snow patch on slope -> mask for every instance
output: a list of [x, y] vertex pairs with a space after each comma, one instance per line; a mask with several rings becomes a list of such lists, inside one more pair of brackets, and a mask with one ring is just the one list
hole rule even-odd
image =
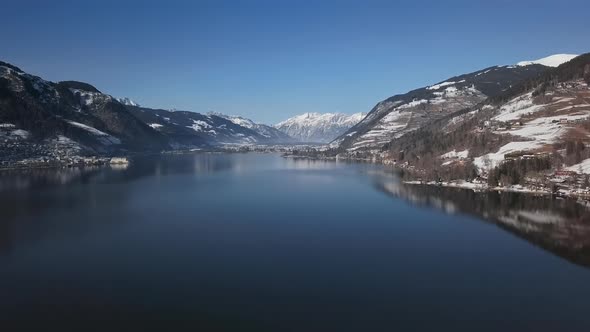
[[123, 98], [117, 98], [117, 101], [122, 104], [128, 106], [132, 106], [139, 107], [140, 105], [134, 101], [129, 98], [125, 97]]
[[573, 54], [556, 54], [547, 57], [535, 60], [527, 61], [522, 61], [517, 63], [517, 66], [526, 66], [536, 64], [538, 64], [550, 67], [557, 67], [562, 64], [569, 61], [578, 56]]
[[103, 144], [108, 145], [117, 144], [121, 144], [121, 141], [117, 138], [99, 130], [95, 128], [78, 122], [72, 121], [67, 121], [70, 125], [83, 129], [98, 137]]
[[192, 119], [193, 123], [191, 126], [187, 126], [187, 127], [192, 129], [197, 132], [202, 132], [205, 130], [203, 129], [208, 129], [212, 127], [211, 125], [204, 121], [198, 120], [193, 120]]
[[577, 164], [571, 166], [566, 168], [566, 170], [572, 171], [585, 174], [590, 174], [590, 157], [589, 159], [583, 160], [581, 163]]
[[463, 80], [456, 82], [452, 81], [448, 81], [444, 82], [431, 86], [430, 86], [425, 89], [432, 90], [437, 90], [443, 87], [456, 84], [465, 82], [465, 80]]

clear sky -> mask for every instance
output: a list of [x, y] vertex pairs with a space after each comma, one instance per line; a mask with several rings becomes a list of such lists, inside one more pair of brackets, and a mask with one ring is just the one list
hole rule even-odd
[[584, 53], [590, 51], [590, 1], [476, 1], [323, 1], [317, 0], [275, 1], [47, 1], [7, 0], [2, 2], [0, 20], [0, 59], [14, 64], [27, 71], [50, 80], [81, 80], [92, 84], [102, 91], [118, 97], [127, 96], [147, 107], [174, 108], [202, 112], [214, 111], [245, 116], [261, 122], [274, 123], [302, 112], [367, 112], [379, 101], [392, 95], [496, 64], [510, 64], [558, 53]]

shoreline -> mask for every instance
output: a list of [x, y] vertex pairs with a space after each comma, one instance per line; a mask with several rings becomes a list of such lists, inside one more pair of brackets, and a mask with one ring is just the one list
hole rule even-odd
[[[550, 196], [558, 198], [571, 198], [590, 202], [590, 194], [581, 193], [575, 189], [565, 190], [561, 189], [556, 192], [552, 192], [549, 190], [531, 189], [521, 185], [514, 185], [507, 187], [499, 186], [495, 187], [491, 187], [485, 183], [475, 183], [464, 180], [457, 180], [440, 182], [434, 181], [408, 180], [403, 181], [402, 179], [401, 183], [409, 185], [417, 185], [434, 186], [486, 192], [502, 192], [519, 193], [531, 195], [537, 195]], [[336, 156], [334, 157], [317, 157], [301, 155], [285, 155], [282, 157], [290, 158], [313, 159], [331, 161], [338, 161], [359, 162], [377, 164], [390, 167], [394, 170], [400, 171], [404, 171], [404, 168], [398, 166], [394, 163], [384, 160], [368, 158], [344, 158]]]
[[546, 196], [550, 196], [558, 198], [569, 198], [587, 201], [590, 201], [590, 195], [586, 194], [569, 191], [563, 191], [553, 192], [546, 190], [531, 189], [520, 185], [516, 185], [508, 187], [496, 186], [498, 187], [490, 187], [486, 184], [478, 184], [465, 181], [459, 182], [460, 181], [452, 182], [439, 182], [431, 181], [427, 182], [423, 181], [411, 181], [402, 181], [403, 184], [410, 185], [418, 185], [439, 187], [454, 188], [466, 190], [472, 190], [478, 192], [498, 192], [519, 193], [531, 195]]

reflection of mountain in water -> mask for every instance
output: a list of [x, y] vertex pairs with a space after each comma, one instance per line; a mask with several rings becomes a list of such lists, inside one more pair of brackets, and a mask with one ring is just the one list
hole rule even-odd
[[549, 196], [539, 196], [527, 194], [490, 192], [475, 192], [471, 190], [421, 185], [407, 185], [400, 183], [396, 177], [376, 176], [375, 184], [376, 188], [394, 197], [403, 199], [415, 205], [435, 208], [450, 213], [460, 212], [474, 215], [489, 221], [510, 232], [538, 246], [570, 261], [590, 268], [590, 206], [586, 203], [582, 203], [569, 199], [555, 199]]
[[[138, 158], [127, 167], [113, 166], [102, 166], [63, 168], [31, 169], [4, 171], [0, 173], [0, 209], [2, 216], [0, 223], [0, 255], [13, 249], [17, 243], [38, 241], [51, 234], [58, 233], [65, 229], [71, 230], [85, 227], [89, 221], [80, 222], [79, 218], [58, 218], [57, 214], [77, 206], [84, 206], [90, 214], [98, 215], [102, 211], [95, 211], [96, 202], [99, 201], [110, 209], [115, 210], [127, 204], [133, 197], [133, 192], [126, 186], [117, 187], [117, 190], [109, 190], [109, 184], [124, 183], [152, 176], [161, 176], [179, 174], [204, 174], [238, 169], [240, 166], [236, 159], [226, 155], [212, 154], [192, 154], [188, 155], [157, 156]], [[125, 222], [128, 220], [112, 220], [105, 218], [100, 222], [107, 223]], [[42, 221], [34, 216], [42, 216]]]

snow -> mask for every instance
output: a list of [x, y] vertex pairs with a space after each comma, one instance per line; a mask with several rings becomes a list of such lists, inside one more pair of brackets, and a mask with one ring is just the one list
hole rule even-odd
[[352, 126], [360, 122], [365, 117], [366, 113], [357, 113], [350, 115], [339, 113], [312, 113], [308, 112], [288, 119], [275, 125], [276, 128], [296, 125], [303, 126], [308, 126], [319, 127], [329, 125], [345, 125]]
[[24, 139], [26, 139], [30, 137], [30, 133], [28, 131], [20, 129], [16, 129], [11, 131], [11, 136], [15, 136]]
[[533, 102], [532, 92], [531, 92], [515, 98], [510, 101], [500, 108], [500, 114], [492, 119], [495, 120], [504, 122], [517, 120], [526, 115], [537, 112], [543, 109], [545, 105], [534, 105]]
[[79, 96], [80, 100], [86, 105], [91, 105], [94, 101], [95, 93], [91, 92], [83, 91], [84, 90], [74, 89], [70, 88], [70, 91], [75, 95]]
[[76, 142], [67, 137], [62, 135], [58, 135], [56, 140], [54, 141], [60, 144], [77, 144]]
[[384, 142], [375, 139], [383, 138], [385, 140], [389, 140], [394, 137], [392, 134], [406, 128], [411, 118], [411, 112], [402, 112], [397, 110], [391, 112], [380, 120], [377, 126], [373, 127], [374, 128], [361, 136], [362, 139], [354, 143], [352, 150], [354, 150], [368, 144], [375, 143], [379, 144]]
[[125, 97], [123, 98], [117, 98], [117, 101], [122, 104], [129, 106], [136, 106], [136, 107], [140, 106], [139, 104], [129, 98]]
[[574, 115], [566, 115], [538, 118], [524, 124], [521, 128], [509, 131], [510, 134], [523, 137], [536, 139], [536, 141], [548, 144], [553, 142], [568, 131], [569, 127], [568, 125], [559, 123], [560, 119], [574, 120], [587, 118], [590, 113], [582, 113]]
[[66, 121], [70, 124], [74, 126], [85, 130], [100, 138], [101, 142], [108, 145], [115, 144], [119, 144], [122, 142], [117, 138], [112, 136], [95, 128], [84, 124], [73, 121]]
[[207, 115], [213, 115], [224, 118], [230, 121], [235, 124], [246, 128], [251, 129], [255, 128], [258, 125], [251, 120], [238, 116], [231, 116], [219, 113], [210, 113]]
[[508, 134], [521, 137], [531, 140], [527, 141], [517, 142], [512, 142], [502, 146], [498, 152], [489, 154], [475, 158], [474, 163], [481, 169], [485, 169], [485, 157], [489, 158], [490, 164], [489, 166], [494, 167], [504, 160], [504, 155], [513, 152], [533, 150], [537, 149], [554, 142], [569, 130], [569, 126], [559, 123], [559, 120], [564, 118], [569, 120], [573, 120], [586, 118], [589, 114], [577, 114], [579, 115], [558, 116], [537, 118], [526, 123], [521, 127], [507, 132]]
[[193, 124], [191, 126], [187, 126], [187, 127], [192, 129], [197, 132], [201, 132], [205, 130], [203, 129], [208, 129], [212, 127], [211, 125], [204, 121], [200, 120], [193, 120]]
[[458, 151], [454, 150], [440, 156], [441, 159], [446, 159], [448, 160], [443, 163], [442, 162], [442, 166], [446, 166], [451, 164], [459, 160], [468, 158], [469, 150], [465, 150], [457, 152]]
[[437, 90], [443, 87], [456, 84], [465, 82], [465, 80], [460, 80], [462, 81], [453, 82], [455, 81], [448, 81], [436, 84], [437, 85], [430, 86], [425, 89], [432, 90]]
[[535, 60], [529, 61], [522, 61], [517, 63], [517, 66], [526, 66], [534, 64], [538, 64], [550, 67], [557, 67], [562, 64], [569, 61], [578, 56], [573, 54], [556, 54], [547, 57]]
[[492, 70], [493, 69], [488, 69], [490, 70], [486, 70], [475, 75], [475, 76], [479, 76], [485, 74], [486, 74]]
[[578, 164], [567, 167], [566, 170], [584, 174], [590, 174], [590, 158], [588, 159], [587, 159]]
[[[511, 142], [501, 147], [497, 153], [491, 153], [475, 158], [473, 163], [479, 168], [485, 170], [492, 168], [496, 166], [504, 160], [504, 155], [508, 153], [522, 151], [530, 150], [538, 148], [542, 145], [538, 142], [532, 141], [526, 141], [522, 142]], [[486, 159], [490, 162], [486, 166]]]
[[428, 103], [428, 100], [424, 99], [419, 99], [421, 100], [414, 100], [408, 103], [402, 105], [397, 108], [399, 109], [404, 109], [414, 107], [423, 104]]
[[467, 158], [469, 153], [469, 150], [466, 150], [458, 152], [456, 150], [453, 150], [440, 156], [443, 159], [462, 158], [463, 159]]
[[[459, 88], [455, 86], [449, 86], [451, 82], [444, 82], [449, 84], [440, 84], [446, 86], [443, 90], [442, 86], [438, 91], [431, 92], [436, 97], [428, 99], [415, 99], [410, 102], [393, 105], [395, 103], [388, 103], [383, 102], [378, 105], [373, 113], [364, 119], [369, 119], [375, 113], [379, 113], [384, 116], [364, 134], [359, 135], [348, 150], [353, 151], [366, 147], [377, 147], [417, 129], [430, 112], [448, 112], [469, 107], [485, 99], [485, 95], [479, 91], [472, 85]], [[455, 118], [451, 121], [462, 121], [474, 115], [476, 111]], [[386, 108], [382, 108], [382, 105], [392, 105]]]
[[150, 126], [150, 127], [154, 129], [157, 129], [162, 127], [164, 126], [158, 123], [152, 123], [148, 125]]
[[275, 125], [274, 128], [278, 129], [291, 136], [302, 141], [318, 141], [329, 142], [336, 138], [358, 123], [365, 118], [366, 113], [356, 113], [351, 115], [340, 113], [306, 113], [290, 118]]

